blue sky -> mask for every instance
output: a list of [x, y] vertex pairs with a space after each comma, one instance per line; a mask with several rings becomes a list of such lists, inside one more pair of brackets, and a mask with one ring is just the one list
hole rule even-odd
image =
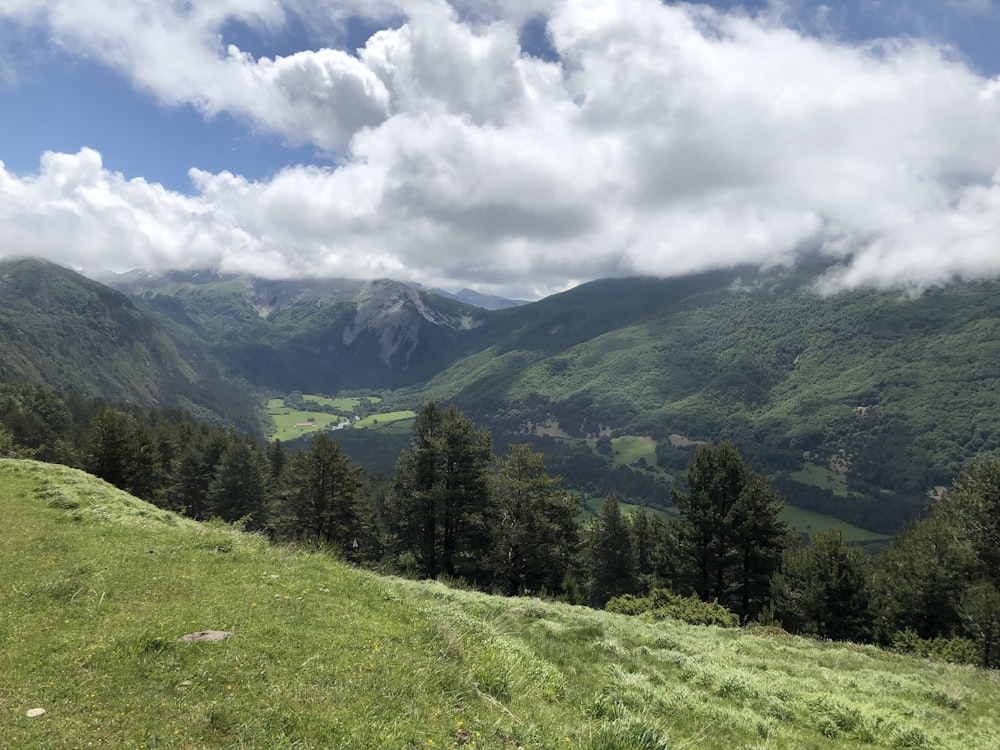
[[523, 297], [543, 295], [598, 276], [646, 273], [673, 275], [743, 263], [786, 264], [818, 250], [841, 264], [830, 285], [924, 286], [1000, 273], [1000, 44], [1000, 8], [990, 0], [919, 2], [766, 2], [669, 5], [650, 0], [457, 0], [283, 1], [219, 0], [210, 4], [135, 0], [127, 14], [106, 0], [0, 0], [0, 256], [36, 253], [87, 271], [212, 266], [267, 275], [390, 276], [453, 288], [466, 286]]

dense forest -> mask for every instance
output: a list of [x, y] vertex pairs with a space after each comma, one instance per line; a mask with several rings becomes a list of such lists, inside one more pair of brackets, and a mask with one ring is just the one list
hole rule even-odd
[[594, 520], [581, 525], [580, 500], [547, 472], [543, 455], [528, 443], [513, 444], [496, 456], [491, 435], [454, 406], [424, 405], [391, 478], [370, 475], [351, 463], [336, 440], [323, 432], [295, 449], [198, 421], [177, 409], [140, 409], [63, 395], [40, 385], [0, 384], [0, 455], [36, 458], [82, 468], [141, 498], [200, 520], [218, 518], [270, 536], [276, 543], [316, 545], [351, 563], [397, 574], [440, 579], [497, 593], [537, 595], [652, 617], [675, 616], [691, 621], [775, 627], [823, 638], [868, 642], [960, 661], [996, 667], [1000, 612], [1000, 459], [983, 460], [968, 467], [925, 519], [914, 522], [880, 556], [870, 557], [832, 532], [806, 539], [791, 533], [777, 517], [784, 500], [728, 443], [698, 445], [686, 469], [684, 490], [672, 489], [677, 520], [643, 508], [626, 516], [614, 496], [607, 499]]

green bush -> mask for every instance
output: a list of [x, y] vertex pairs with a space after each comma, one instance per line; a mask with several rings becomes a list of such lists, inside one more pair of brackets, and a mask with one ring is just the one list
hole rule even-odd
[[916, 655], [935, 660], [961, 664], [975, 665], [979, 663], [980, 655], [975, 642], [971, 639], [956, 637], [951, 638], [937, 637], [930, 639], [921, 638], [916, 632], [910, 629], [898, 632], [892, 637], [891, 646], [893, 650], [903, 653]]
[[642, 615], [647, 614], [656, 620], [675, 619], [694, 625], [714, 625], [722, 627], [737, 627], [739, 623], [738, 616], [717, 602], [705, 602], [695, 597], [685, 597], [674, 593], [666, 589], [653, 589], [647, 597], [638, 597], [628, 594], [613, 598], [606, 604], [606, 610], [613, 613], [632, 615]]

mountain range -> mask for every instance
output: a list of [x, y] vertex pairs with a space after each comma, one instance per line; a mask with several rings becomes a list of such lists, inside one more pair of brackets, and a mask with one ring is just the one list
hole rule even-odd
[[[636, 278], [597, 280], [533, 303], [491, 310], [392, 280], [303, 279], [278, 281], [211, 272], [129, 273], [103, 285], [41, 260], [0, 262], [0, 378], [43, 382], [59, 389], [144, 405], [172, 404], [255, 431], [267, 430], [260, 406], [265, 395], [379, 393], [385, 408], [416, 409], [427, 400], [453, 401], [501, 439], [543, 440], [557, 454], [573, 444], [575, 468], [627, 473], [651, 481], [680, 480], [693, 443], [728, 439], [802, 505], [823, 501], [825, 507], [900, 504], [915, 513], [973, 457], [1000, 448], [1000, 282], [964, 282], [914, 295], [902, 291], [862, 289], [824, 295], [817, 291], [822, 266], [761, 272], [743, 268], [672, 279]], [[594, 450], [599, 439], [631, 436], [656, 443], [655, 460], [637, 466], [610, 461]]]

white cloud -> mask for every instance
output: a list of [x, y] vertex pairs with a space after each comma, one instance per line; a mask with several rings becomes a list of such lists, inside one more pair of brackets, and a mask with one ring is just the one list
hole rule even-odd
[[[760, 17], [648, 0], [535, 0], [447, 5], [433, 0], [368, 4], [370, 16], [406, 15], [406, 24], [376, 33], [356, 55], [334, 49], [308, 50], [283, 58], [257, 60], [220, 42], [217, 29], [230, 17], [261, 27], [280, 25], [295, 6], [259, 1], [219, 3], [197, 12], [180, 3], [132, 3], [127, 11], [97, 1], [38, 5], [0, 0], [0, 12], [50, 28], [64, 47], [102, 59], [166, 102], [193, 102], [206, 113], [227, 112], [248, 118], [258, 126], [338, 154], [338, 167], [291, 166], [264, 182], [192, 169], [193, 198], [105, 171], [95, 152], [44, 156], [38, 174], [23, 178], [0, 172], [0, 247], [37, 252], [92, 268], [97, 258], [114, 258], [122, 265], [220, 265], [276, 275], [301, 273], [408, 278], [448, 287], [474, 286], [521, 296], [558, 290], [574, 280], [624, 273], [674, 274], [744, 263], [787, 263], [818, 246], [845, 265], [830, 284], [927, 284], [1000, 273], [1000, 128], [1000, 81], [983, 78], [938, 47], [912, 39], [852, 45], [786, 28], [777, 10]], [[544, 12], [558, 64], [523, 55], [517, 43], [520, 23]], [[357, 2], [310, 6], [334, 24], [361, 7]]]
[[100, 154], [87, 148], [75, 154], [44, 153], [38, 175], [20, 179], [7, 172], [0, 161], [0, 245], [6, 255], [42, 255], [76, 267], [100, 270], [94, 266], [99, 261], [123, 270], [135, 266], [173, 267], [189, 264], [192, 257], [199, 257], [210, 265], [220, 260], [223, 253], [257, 252], [259, 244], [247, 233], [201, 199], [186, 197], [140, 179], [126, 180], [122, 175], [104, 170]]
[[253, 28], [264, 29], [285, 24], [286, 14], [275, 0], [214, 0], [210, 3], [148, 0], [121, 3], [104, 0], [54, 0], [44, 4], [8, 0], [0, 3], [0, 15], [48, 27], [54, 43], [68, 51], [97, 59], [120, 72], [166, 105], [193, 104], [209, 117], [223, 111], [248, 119], [256, 127], [282, 135], [294, 143], [311, 143], [333, 153], [343, 148], [356, 129], [378, 124], [387, 116], [387, 93], [376, 76], [348, 52], [335, 49], [307, 50], [285, 57], [255, 59], [232, 45], [224, 45], [220, 30], [227, 21], [239, 21]]

